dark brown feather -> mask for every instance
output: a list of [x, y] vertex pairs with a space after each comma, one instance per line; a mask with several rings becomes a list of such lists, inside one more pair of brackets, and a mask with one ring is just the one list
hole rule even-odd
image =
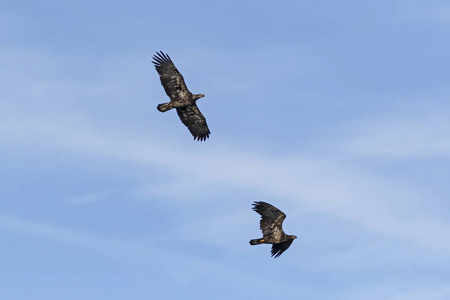
[[186, 85], [183, 77], [177, 69], [172, 61], [168, 55], [161, 51], [153, 56], [154, 61], [152, 61], [157, 71], [160, 76], [160, 81], [164, 88], [167, 95], [173, 100], [182, 99], [192, 95], [188, 89]]
[[157, 109], [162, 112], [164, 112], [176, 107], [178, 115], [183, 123], [189, 130], [194, 137], [194, 140], [203, 141], [209, 137], [210, 133], [206, 120], [198, 108], [195, 103], [200, 98], [205, 96], [201, 94], [192, 94], [188, 89], [181, 74], [177, 69], [168, 55], [160, 51], [153, 56], [153, 63], [157, 71], [160, 76], [160, 80], [165, 90], [166, 94], [170, 97], [171, 101], [167, 103], [158, 104]]
[[272, 245], [271, 253], [272, 257], [276, 258], [278, 257], [285, 251], [289, 248], [293, 241], [293, 238], [292, 240], [288, 240], [288, 241]]
[[188, 127], [189, 130], [194, 137], [194, 140], [203, 141], [209, 137], [210, 133], [209, 129], [207, 125], [206, 120], [198, 108], [196, 104], [185, 106], [186, 107], [177, 108], [177, 113], [184, 125]]
[[275, 234], [284, 234], [282, 227], [282, 224], [286, 216], [282, 211], [268, 203], [260, 201], [261, 202], [254, 202], [253, 206], [253, 210], [262, 216], [261, 217], [260, 224], [260, 228], [263, 232], [263, 236]]
[[253, 210], [261, 215], [260, 228], [263, 233], [263, 238], [250, 240], [250, 245], [267, 244], [272, 244], [271, 254], [276, 258], [280, 256], [283, 252], [287, 250], [292, 243], [297, 237], [294, 235], [286, 235], [282, 227], [283, 222], [286, 216], [282, 211], [270, 204], [265, 202], [259, 201], [261, 202], [253, 202]]

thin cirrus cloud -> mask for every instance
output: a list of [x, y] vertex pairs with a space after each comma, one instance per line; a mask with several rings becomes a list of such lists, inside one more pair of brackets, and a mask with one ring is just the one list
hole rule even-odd
[[[51, 116], [46, 115], [45, 119], [35, 113], [5, 104], [7, 112], [14, 112], [14, 118], [6, 116], [2, 118], [0, 132], [7, 137], [38, 145], [44, 140], [46, 147], [53, 147], [72, 154], [86, 154], [96, 156], [169, 170], [179, 179], [172, 182], [170, 187], [171, 195], [163, 195], [168, 189], [154, 187], [151, 183], [145, 190], [147, 196], [156, 195], [177, 198], [179, 191], [190, 191], [193, 196], [209, 183], [219, 183], [232, 187], [245, 188], [283, 199], [292, 206], [294, 211], [301, 211], [303, 206], [351, 221], [371, 230], [413, 241], [419, 245], [441, 251], [449, 251], [450, 230], [448, 224], [439, 220], [433, 220], [433, 216], [420, 214], [408, 217], [398, 210], [399, 203], [405, 204], [412, 199], [420, 202], [413, 191], [403, 190], [391, 183], [362, 171], [357, 164], [344, 166], [339, 157], [342, 153], [328, 157], [322, 157], [308, 153], [300, 153], [286, 157], [271, 157], [257, 150], [236, 152], [225, 146], [215, 145], [210, 152], [204, 150], [200, 152], [181, 148], [146, 137], [130, 137], [124, 132], [113, 132], [97, 127], [74, 111], [68, 119], [67, 114], [58, 115], [56, 110]], [[442, 113], [431, 115], [381, 116], [373, 122], [363, 122], [363, 126], [355, 126], [353, 130], [341, 133], [344, 142], [337, 145], [333, 142], [324, 147], [329, 148], [337, 147], [347, 156], [355, 153], [361, 156], [386, 155], [406, 158], [412, 156], [446, 154], [449, 123]], [[111, 191], [94, 191], [84, 196], [73, 196], [67, 203], [87, 204], [113, 196]], [[185, 172], [194, 172], [196, 179], [187, 184], [181, 179]], [[186, 202], [186, 194], [181, 198]]]
[[90, 204], [103, 201], [107, 201], [109, 198], [113, 197], [118, 193], [112, 190], [106, 190], [104, 191], [95, 192], [89, 193], [84, 195], [74, 196], [66, 200], [65, 203], [71, 205], [81, 205]]
[[[119, 134], [103, 133], [96, 128], [79, 126], [76, 130], [68, 122], [66, 128], [62, 122], [53, 123], [49, 120], [33, 120], [30, 117], [28, 127], [43, 133], [41, 137], [65, 151], [107, 157], [113, 160], [126, 161], [135, 164], [154, 166], [172, 171], [175, 176], [182, 176], [187, 172], [195, 172], [198, 181], [204, 184], [220, 182], [231, 187], [245, 188], [283, 199], [292, 205], [294, 212], [300, 209], [299, 204], [358, 223], [362, 226], [374, 231], [413, 241], [419, 245], [443, 251], [450, 251], [450, 229], [447, 223], [433, 219], [433, 216], [421, 215], [417, 210], [415, 216], [405, 216], [398, 208], [400, 202], [405, 204], [409, 201], [423, 201], [414, 197], [414, 192], [401, 190], [391, 183], [359, 170], [357, 164], [351, 167], [345, 166], [339, 161], [331, 161], [323, 158], [307, 159], [298, 154], [291, 157], [273, 158], [260, 154], [253, 154], [249, 152], [236, 152], [225, 147], [217, 148], [210, 152], [205, 151], [197, 152], [188, 151], [175, 147], [167, 147], [164, 143], [145, 141], [139, 138], [130, 138]], [[86, 203], [107, 197], [112, 192], [95, 192], [90, 195], [72, 198], [72, 202]], [[172, 189], [176, 189], [176, 181]]]
[[[184, 253], [180, 250], [166, 249], [158, 237], [146, 240], [118, 240], [106, 238], [88, 233], [53, 226], [9, 216], [0, 215], [0, 230], [27, 236], [31, 235], [45, 240], [70, 245], [75, 248], [88, 249], [104, 258], [116, 260], [140, 267], [146, 266], [157, 271], [161, 277], [177, 285], [189, 284], [202, 279], [205, 273], [220, 279], [247, 285], [252, 287], [269, 291], [273, 289], [282, 289], [284, 294], [288, 295], [294, 293], [295, 287], [282, 282], [269, 280], [261, 276], [250, 276], [247, 271], [215, 261], [190, 254]], [[171, 260], [172, 264], [167, 264], [167, 260]]]
[[438, 157], [447, 158], [450, 152], [450, 123], [448, 108], [444, 107], [437, 107], [433, 112], [416, 113], [408, 115], [403, 114], [382, 116], [376, 119], [360, 122], [353, 122], [351, 125], [355, 128], [352, 133], [349, 133], [350, 137], [344, 138], [342, 145], [346, 151], [358, 156], [373, 156], [402, 159], [427, 158]]
[[[68, 246], [58, 253], [63, 259], [84, 261], [84, 250], [100, 261], [114, 260], [106, 266], [125, 264], [135, 272], [147, 268], [163, 279], [155, 282], [163, 288], [202, 287], [207, 281], [215, 295], [226, 285], [252, 297], [282, 293], [312, 299], [445, 299], [450, 291], [440, 281], [448, 271], [450, 225], [447, 219], [428, 207], [445, 212], [446, 204], [437, 200], [428, 186], [410, 183], [409, 169], [433, 160], [443, 165], [448, 161], [450, 129], [446, 94], [419, 101], [410, 97], [410, 88], [422, 91], [424, 99], [442, 81], [420, 88], [419, 76], [397, 76], [405, 84], [395, 88], [404, 102], [396, 106], [389, 88], [392, 81], [386, 69], [400, 75], [406, 74], [400, 65], [390, 63], [400, 58], [390, 55], [400, 49], [402, 64], [424, 67], [418, 75], [433, 74], [433, 64], [409, 60], [410, 46], [384, 39], [387, 28], [400, 36], [403, 27], [393, 23], [381, 6], [379, 14], [361, 27], [354, 25], [350, 15], [333, 14], [320, 16], [326, 26], [320, 35], [305, 32], [300, 41], [287, 30], [285, 36], [291, 43], [261, 43], [255, 47], [210, 49], [196, 46], [164, 45], [162, 50], [167, 51], [185, 76], [189, 87], [208, 96], [201, 108], [214, 131], [211, 139], [203, 144], [194, 143], [174, 112], [160, 115], [154, 106], [167, 99], [151, 64], [153, 44], [143, 53], [125, 53], [83, 56], [76, 52], [45, 52], [46, 45], [39, 49], [11, 46], [0, 46], [4, 98], [0, 101], [0, 134], [7, 186], [28, 187], [45, 195], [42, 203], [26, 197], [11, 200], [0, 218], [0, 231], [13, 241], [22, 241], [31, 236], [47, 251], [60, 244]], [[255, 199], [274, 203], [287, 213], [285, 231], [300, 237], [282, 258], [268, 263], [269, 247], [249, 247], [248, 239], [259, 236], [258, 219], [250, 205]], [[421, 10], [419, 20], [446, 22], [445, 10]], [[69, 184], [62, 186], [61, 198], [52, 194], [55, 177], [68, 177]], [[409, 30], [405, 36], [416, 42], [428, 34], [426, 25], [418, 37]], [[439, 60], [439, 51], [427, 52], [427, 45], [421, 45], [424, 56]], [[361, 31], [356, 39], [339, 20]], [[431, 173], [432, 179], [443, 187], [447, 178]], [[358, 46], [350, 61], [346, 61], [350, 45]], [[109, 281], [108, 287], [119, 287], [124, 280]], [[362, 19], [369, 10], [356, 8], [358, 17]], [[361, 97], [368, 93], [367, 86], [374, 87], [375, 96]], [[273, 141], [282, 133], [287, 137], [282, 144]], [[309, 91], [297, 100], [291, 93]], [[378, 56], [377, 44], [387, 51]], [[379, 28], [379, 15], [387, 18]], [[316, 7], [310, 17], [324, 10]], [[254, 143], [259, 132], [267, 133]], [[45, 177], [45, 172], [54, 172], [58, 175]], [[238, 103], [244, 108], [238, 113], [235, 108]], [[3, 19], [0, 23], [7, 24], [15, 20]], [[80, 172], [79, 176], [70, 177], [70, 172]], [[313, 23], [307, 20], [303, 30]], [[218, 282], [216, 291], [212, 277]], [[399, 168], [408, 165], [401, 174]]]

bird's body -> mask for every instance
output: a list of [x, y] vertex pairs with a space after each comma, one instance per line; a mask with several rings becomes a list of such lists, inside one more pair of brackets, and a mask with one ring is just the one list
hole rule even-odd
[[263, 238], [250, 240], [250, 245], [267, 244], [272, 244], [272, 248], [271, 253], [276, 258], [282, 254], [292, 244], [293, 240], [297, 238], [295, 235], [288, 235], [283, 232], [282, 224], [286, 216], [282, 211], [268, 203], [260, 201], [261, 202], [253, 202], [253, 210], [261, 215], [260, 228], [263, 233]]
[[194, 137], [194, 140], [203, 141], [209, 137], [210, 133], [206, 120], [196, 105], [196, 101], [205, 96], [202, 94], [192, 94], [188, 89], [181, 74], [177, 69], [168, 55], [161, 52], [157, 53], [153, 58], [154, 59], [153, 63], [160, 77], [161, 83], [170, 99], [168, 103], [159, 104], [157, 108], [161, 113], [175, 108], [179, 117], [184, 125], [186, 126]]

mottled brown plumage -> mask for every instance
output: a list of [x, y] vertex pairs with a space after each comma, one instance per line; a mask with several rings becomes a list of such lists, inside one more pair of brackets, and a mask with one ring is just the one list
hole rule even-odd
[[276, 258], [280, 256], [283, 252], [287, 250], [292, 243], [297, 237], [294, 235], [286, 235], [283, 230], [282, 224], [286, 216], [282, 211], [268, 203], [260, 201], [252, 203], [254, 211], [261, 215], [260, 226], [263, 234], [263, 238], [259, 239], [254, 239], [250, 240], [250, 245], [267, 244], [272, 244], [271, 254]]
[[202, 94], [192, 94], [188, 89], [181, 74], [177, 69], [168, 55], [160, 51], [160, 52], [153, 56], [154, 61], [152, 61], [160, 77], [161, 83], [170, 99], [170, 102], [157, 105], [159, 111], [164, 112], [176, 107], [178, 115], [182, 122], [189, 130], [194, 137], [194, 140], [203, 141], [209, 137], [210, 133], [206, 120], [196, 105], [196, 101], [205, 96]]

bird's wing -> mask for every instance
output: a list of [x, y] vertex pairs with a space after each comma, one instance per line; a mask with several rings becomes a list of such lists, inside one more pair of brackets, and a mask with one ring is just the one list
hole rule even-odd
[[282, 211], [268, 203], [260, 201], [261, 202], [253, 202], [253, 210], [261, 215], [260, 228], [263, 232], [263, 236], [269, 235], [273, 235], [277, 236], [285, 234], [284, 233], [282, 228], [282, 224], [286, 216]]
[[278, 257], [285, 251], [289, 248], [293, 241], [294, 240], [288, 240], [288, 241], [276, 244], [273, 244], [272, 247], [271, 251], [272, 257], [275, 256], [274, 258], [276, 258]]
[[206, 120], [198, 108], [196, 104], [192, 104], [181, 108], [177, 108], [177, 112], [182, 122], [189, 130], [194, 137], [194, 140], [203, 141], [209, 138], [210, 132], [206, 122]]
[[186, 85], [182, 75], [177, 69], [172, 61], [168, 55], [161, 51], [153, 56], [154, 61], [152, 61], [157, 71], [160, 76], [161, 83], [164, 88], [166, 93], [172, 100], [177, 99], [184, 99], [191, 94]]

